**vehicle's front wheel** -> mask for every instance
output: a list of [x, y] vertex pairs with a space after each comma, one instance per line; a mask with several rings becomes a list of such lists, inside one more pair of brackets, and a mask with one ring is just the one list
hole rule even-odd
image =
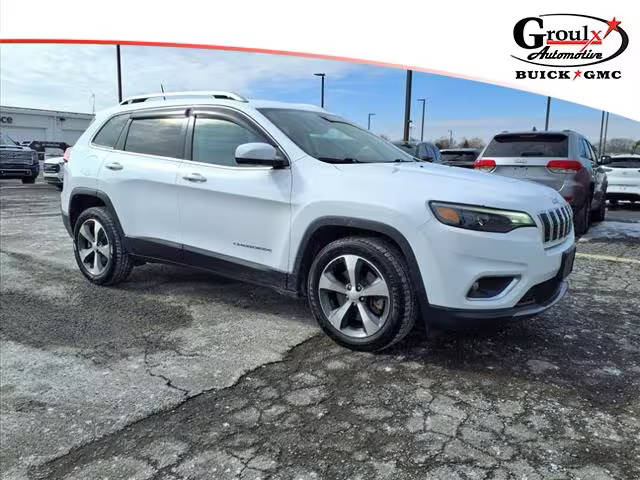
[[382, 239], [374, 237], [349, 237], [334, 241], [321, 250], [312, 264], [307, 281], [307, 291], [312, 311], [323, 331], [340, 345], [356, 350], [373, 351], [384, 349], [398, 342], [411, 331], [417, 316], [417, 308], [414, 290], [411, 284], [406, 263], [402, 254], [394, 245]]
[[575, 235], [582, 235], [586, 234], [588, 230], [590, 225], [591, 213], [591, 197], [587, 197], [584, 203], [580, 208], [575, 214]]
[[23, 177], [21, 180], [23, 184], [34, 184], [36, 179], [35, 177]]
[[133, 267], [133, 261], [124, 248], [123, 239], [113, 217], [105, 207], [93, 207], [82, 212], [75, 223], [74, 234], [74, 246], [76, 262], [84, 276], [93, 283], [101, 285], [109, 285], [121, 282], [129, 275]]

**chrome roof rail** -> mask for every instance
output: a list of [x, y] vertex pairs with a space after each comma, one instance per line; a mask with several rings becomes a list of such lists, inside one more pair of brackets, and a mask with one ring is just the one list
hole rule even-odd
[[144, 102], [150, 99], [157, 99], [161, 98], [165, 100], [180, 97], [209, 97], [218, 99], [233, 100], [243, 102], [248, 102], [247, 99], [235, 93], [222, 91], [184, 91], [182, 92], [166, 92], [147, 94], [129, 97], [120, 102], [120, 105], [125, 105]]

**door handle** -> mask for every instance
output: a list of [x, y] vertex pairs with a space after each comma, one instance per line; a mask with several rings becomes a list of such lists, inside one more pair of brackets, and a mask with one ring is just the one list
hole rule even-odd
[[123, 168], [123, 167], [120, 163], [116, 162], [112, 162], [107, 164], [106, 163], [105, 167], [111, 170], [122, 170]]
[[198, 182], [203, 183], [201, 182], [206, 182], [206, 178], [200, 174], [198, 173], [192, 173], [181, 177], [185, 180], [192, 182]]

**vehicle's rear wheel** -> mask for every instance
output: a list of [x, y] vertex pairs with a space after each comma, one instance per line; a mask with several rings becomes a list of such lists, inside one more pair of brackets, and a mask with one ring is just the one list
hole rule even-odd
[[93, 207], [82, 212], [75, 223], [74, 234], [74, 246], [76, 262], [84, 276], [93, 283], [101, 285], [109, 285], [121, 282], [129, 275], [133, 267], [133, 261], [124, 248], [123, 239], [113, 217], [105, 207]]
[[35, 177], [23, 177], [21, 180], [23, 184], [34, 184], [36, 179]]
[[606, 212], [606, 200], [604, 195], [603, 195], [600, 202], [598, 209], [591, 214], [591, 220], [596, 222], [600, 222], [605, 220]]
[[334, 241], [321, 250], [312, 264], [308, 277], [307, 290], [311, 309], [319, 324], [326, 334], [339, 344], [354, 350], [374, 351], [386, 348], [401, 340], [411, 331], [417, 316], [415, 293], [411, 284], [406, 263], [400, 251], [390, 243], [377, 237], [349, 237]]
[[576, 235], [582, 235], [586, 234], [588, 230], [590, 225], [591, 213], [591, 197], [587, 197], [584, 203], [576, 213], [574, 222], [575, 232]]

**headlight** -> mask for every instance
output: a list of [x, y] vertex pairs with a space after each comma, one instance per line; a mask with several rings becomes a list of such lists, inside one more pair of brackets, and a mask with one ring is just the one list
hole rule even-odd
[[521, 227], [537, 227], [531, 216], [524, 212], [495, 209], [478, 206], [449, 203], [439, 202], [429, 202], [430, 208], [438, 220], [444, 224], [461, 228], [480, 231], [506, 233]]

